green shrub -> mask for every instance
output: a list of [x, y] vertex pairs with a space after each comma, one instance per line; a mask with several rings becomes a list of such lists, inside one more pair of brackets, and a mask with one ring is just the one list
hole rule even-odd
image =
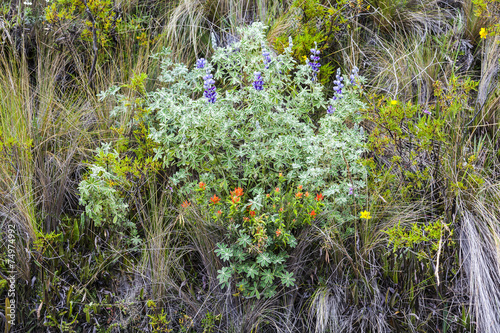
[[[417, 223], [412, 224], [411, 230], [404, 228], [399, 224], [391, 228], [386, 231], [389, 237], [389, 244], [392, 244], [393, 252], [395, 252], [400, 249], [405, 251], [414, 250], [417, 248], [417, 258], [421, 259], [425, 258], [430, 260], [435, 256], [439, 249], [444, 237], [446, 244], [453, 235], [453, 230], [450, 230], [450, 225], [444, 223], [440, 220], [436, 220], [435, 222], [420, 227]], [[430, 247], [432, 256], [429, 255], [421, 245], [426, 245]], [[453, 245], [453, 241], [448, 242]]]
[[[290, 55], [291, 44], [285, 54], [275, 57], [266, 69], [261, 52], [265, 47], [262, 24], [256, 24], [242, 31], [241, 41], [228, 48], [220, 48], [215, 53], [211, 63], [202, 69], [197, 68], [191, 71], [182, 64], [173, 64], [168, 57], [168, 52], [163, 53], [161, 79], [166, 87], [147, 95], [149, 114], [145, 116], [150, 126], [151, 138], [160, 145], [155, 151], [155, 160], [162, 161], [164, 168], [175, 166], [178, 170], [171, 180], [174, 185], [180, 185], [201, 174], [208, 174], [210, 179], [224, 179], [225, 189], [242, 186], [255, 196], [271, 186], [270, 175], [282, 172], [286, 180], [306, 185], [312, 190], [323, 188], [326, 196], [335, 196], [335, 201], [346, 202], [349, 187], [363, 187], [364, 169], [357, 161], [363, 150], [363, 133], [359, 126], [360, 116], [355, 112], [364, 106], [359, 100], [356, 89], [344, 89], [344, 97], [335, 101], [326, 98], [322, 85], [315, 81], [310, 65], [296, 65]], [[216, 103], [209, 103], [202, 95], [204, 90], [202, 77], [215, 68], [216, 85], [225, 89], [218, 92]], [[262, 72], [263, 90], [253, 88], [254, 72]], [[335, 111], [331, 114], [324, 114], [329, 104], [334, 103]], [[350, 87], [347, 77], [344, 85]]]
[[499, 13], [500, 14], [500, 0], [472, 0], [473, 5], [474, 3], [475, 14], [489, 24], [481, 29], [480, 36], [482, 38], [486, 38], [489, 33], [494, 36], [500, 33]]
[[[311, 64], [296, 65], [291, 55], [292, 41], [285, 53], [272, 58], [262, 56], [269, 47], [265, 44], [263, 24], [256, 23], [241, 31], [241, 40], [229, 47], [217, 49], [211, 63], [203, 61], [192, 71], [182, 64], [175, 64], [170, 60], [168, 51], [160, 52], [162, 73], [158, 76], [164, 87], [146, 94], [136, 83], [133, 89], [142, 91], [139, 101], [133, 101], [118, 93], [120, 88], [112, 87], [100, 97], [114, 97], [118, 103], [112, 115], [118, 117], [132, 107], [141, 109], [138, 115], [129, 121], [131, 131], [145, 125], [144, 131], [155, 144], [150, 153], [135, 154], [137, 161], [149, 160], [161, 169], [170, 171], [169, 184], [177, 188], [176, 195], [182, 200], [193, 195], [193, 184], [204, 184], [196, 190], [203, 193], [207, 184], [218, 196], [234, 198], [233, 188], [245, 188], [246, 193], [237, 204], [228, 199], [226, 209], [219, 216], [209, 207], [210, 214], [228, 228], [229, 245], [219, 244], [218, 255], [232, 265], [219, 271], [220, 284], [226, 285], [233, 274], [238, 279], [243, 296], [273, 296], [275, 287], [274, 280], [278, 276], [284, 286], [294, 285], [292, 274], [284, 269], [287, 251], [297, 243], [295, 235], [323, 209], [323, 194], [325, 209], [333, 211], [337, 220], [351, 220], [349, 205], [363, 198], [359, 190], [363, 188], [366, 172], [360, 161], [363, 148], [364, 133], [359, 124], [361, 117], [358, 111], [365, 106], [359, 99], [360, 87], [363, 80], [356, 72], [350, 77], [343, 77], [337, 72], [338, 87], [343, 87], [331, 98], [327, 98]], [[99, 223], [103, 220], [123, 220], [127, 204], [119, 198], [128, 191], [113, 191], [114, 188], [129, 188], [127, 181], [120, 171], [120, 152], [111, 153], [100, 150], [87, 181], [81, 183], [82, 201], [90, 217]], [[321, 203], [312, 197], [295, 198], [296, 193], [289, 192], [286, 196], [265, 196], [277, 187], [275, 177], [278, 173], [281, 191], [293, 188], [294, 184], [300, 184], [311, 193], [321, 193]], [[210, 200], [199, 193], [195, 198], [202, 207]], [[248, 216], [247, 205], [257, 216]], [[186, 207], [191, 203], [186, 200], [182, 206]], [[145, 81], [143, 75], [137, 81]]]
[[[110, 152], [110, 145], [104, 145], [97, 151], [96, 164], [90, 165], [90, 170], [83, 181], [79, 184], [80, 204], [85, 206], [85, 213], [88, 218], [92, 220], [95, 226], [112, 229], [121, 235], [126, 234], [130, 234], [131, 238], [129, 243], [136, 245], [140, 243], [135, 224], [128, 219], [128, 205], [125, 201], [123, 193], [116, 188], [122, 186], [125, 182], [125, 177], [121, 177], [112, 170], [117, 170], [122, 164], [122, 159], [117, 151]], [[98, 163], [104, 162], [111, 167], [111, 171]], [[129, 165], [125, 164], [125, 168]]]
[[121, 22], [111, 0], [82, 1], [66, 0], [56, 0], [49, 4], [45, 10], [45, 15], [46, 23], [58, 27], [69, 22], [74, 22], [73, 25], [77, 22], [84, 27], [80, 36], [84, 41], [93, 42], [95, 32], [96, 41], [100, 47], [107, 47], [111, 45], [114, 33], [116, 33], [116, 25]]

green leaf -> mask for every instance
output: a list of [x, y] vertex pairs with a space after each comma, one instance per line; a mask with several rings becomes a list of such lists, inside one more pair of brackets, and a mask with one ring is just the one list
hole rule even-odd
[[250, 246], [252, 243], [251, 237], [250, 236], [246, 234], [243, 234], [238, 238], [237, 243], [240, 245], [244, 247]]
[[273, 264], [281, 264], [285, 262], [285, 256], [281, 253], [277, 255], [272, 255], [271, 259]]
[[240, 249], [237, 249], [233, 250], [233, 257], [236, 261], [240, 262], [240, 263], [245, 261], [248, 256], [248, 254]]
[[284, 271], [281, 277], [281, 281], [284, 286], [289, 287], [293, 286], [294, 285], [296, 280], [293, 277], [293, 273]]
[[247, 277], [251, 278], [255, 278], [258, 274], [258, 272], [256, 264], [252, 265], [253, 266], [248, 267], [247, 272]]
[[257, 258], [256, 262], [257, 262], [260, 266], [265, 267], [269, 266], [271, 263], [271, 258], [269, 254], [270, 253], [262, 252]]
[[269, 286], [271, 287], [267, 287], [264, 292], [264, 297], [266, 298], [270, 298], [276, 295], [276, 287], [274, 286]]
[[80, 236], [79, 227], [76, 219], [75, 218], [73, 229], [71, 235], [71, 242], [72, 244], [76, 243], [79, 239]]
[[232, 269], [229, 267], [224, 267], [220, 270], [218, 270], [218, 274], [219, 273], [217, 277], [221, 286], [221, 288], [225, 288], [224, 287], [229, 285], [229, 280], [231, 277], [232, 273]]
[[273, 282], [275, 277], [273, 272], [269, 269], [266, 269], [262, 274], [262, 281], [264, 285], [264, 286], [271, 285]]
[[257, 283], [258, 282], [254, 282], [254, 289], [256, 296], [257, 299], [260, 299], [260, 294], [258, 290]]
[[141, 244], [142, 242], [141, 238], [140, 237], [136, 235], [137, 236], [132, 237], [131, 242], [134, 246], [137, 246]]
[[13, 320], [10, 309], [11, 309], [10, 301], [8, 297], [6, 297], [5, 300], [5, 311], [6, 317], [5, 332], [7, 333], [10, 331], [11, 323]]
[[218, 243], [217, 245], [219, 248], [214, 251], [223, 261], [229, 261], [232, 256], [233, 258], [233, 253], [232, 249], [228, 248], [229, 247], [225, 244]]

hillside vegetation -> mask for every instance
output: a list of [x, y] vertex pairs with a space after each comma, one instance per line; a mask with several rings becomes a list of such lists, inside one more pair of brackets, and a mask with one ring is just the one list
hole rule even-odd
[[496, 0], [174, 0], [170, 1], [140, 0], [11, 0], [0, 3], [0, 327], [6, 332], [435, 332], [500, 332], [500, 89], [498, 84], [500, 60], [500, 2]]

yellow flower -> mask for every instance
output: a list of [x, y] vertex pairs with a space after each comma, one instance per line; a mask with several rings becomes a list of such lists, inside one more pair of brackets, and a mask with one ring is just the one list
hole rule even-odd
[[306, 62], [307, 64], [308, 60], [308, 57], [304, 55], [303, 58], [305, 63]]
[[360, 213], [360, 218], [369, 220], [370, 219], [372, 218], [370, 214], [370, 212], [366, 211], [364, 211]]
[[392, 105], [397, 105], [398, 103], [398, 101], [397, 100], [393, 100], [389, 103]]
[[479, 33], [481, 38], [486, 38], [486, 37], [488, 33], [485, 28], [481, 28], [480, 32]]

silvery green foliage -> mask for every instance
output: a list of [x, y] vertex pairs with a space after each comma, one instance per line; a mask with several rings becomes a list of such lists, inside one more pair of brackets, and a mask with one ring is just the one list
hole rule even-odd
[[[118, 194], [116, 190], [110, 183], [117, 180], [117, 177], [102, 167], [97, 165], [90, 165], [90, 169], [86, 179], [79, 183], [80, 200], [80, 204], [85, 206], [85, 212], [89, 218], [93, 220], [95, 225], [98, 227], [102, 225], [113, 221], [114, 224], [123, 222], [127, 213], [128, 206]], [[115, 155], [115, 158], [119, 158], [118, 153], [109, 153], [109, 144], [97, 149], [97, 155], [108, 154]]]
[[[363, 150], [363, 133], [359, 125], [360, 117], [357, 112], [363, 106], [355, 93], [350, 92], [347, 76], [344, 97], [335, 101], [325, 95], [322, 85], [313, 79], [313, 72], [309, 64], [297, 65], [291, 56], [291, 42], [284, 54], [272, 57], [271, 62], [264, 62], [261, 49], [267, 45], [264, 35], [264, 25], [255, 22], [252, 26], [240, 30], [241, 40], [229, 47], [217, 49], [211, 61], [204, 67], [190, 70], [182, 64], [175, 64], [170, 60], [168, 50], [156, 56], [161, 60], [162, 73], [159, 78], [164, 84], [163, 88], [148, 94], [146, 107], [151, 110], [146, 120], [150, 126], [151, 138], [160, 144], [154, 159], [162, 161], [164, 167], [176, 166], [180, 170], [171, 178], [174, 184], [182, 183], [194, 175], [210, 173], [233, 184], [239, 184], [256, 194], [268, 188], [279, 171], [290, 181], [321, 191], [339, 204], [346, 203], [350, 187], [358, 189], [364, 187], [365, 169], [357, 162]], [[213, 73], [219, 93], [216, 103], [208, 103], [203, 96], [203, 77], [209, 72]], [[314, 114], [324, 114], [328, 105], [334, 105], [336, 111], [315, 121], [310, 117]], [[263, 90], [256, 90], [253, 85], [255, 72], [260, 72], [263, 82]]]

